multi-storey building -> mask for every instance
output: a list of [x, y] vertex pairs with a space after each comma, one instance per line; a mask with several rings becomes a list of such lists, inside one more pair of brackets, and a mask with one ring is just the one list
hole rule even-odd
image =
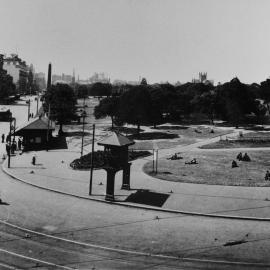
[[36, 84], [37, 84], [40, 90], [45, 90], [46, 88], [46, 78], [45, 73], [41, 72], [37, 73], [35, 73], [34, 79]]
[[5, 69], [9, 75], [13, 77], [13, 82], [16, 86], [17, 91], [21, 93], [22, 93], [26, 91], [27, 83], [29, 68], [26, 63], [26, 62], [19, 58], [17, 54], [11, 54], [10, 58], [9, 56], [4, 58], [3, 69]]
[[100, 82], [101, 83], [110, 83], [110, 78], [104, 73], [95, 73], [89, 78], [89, 82], [93, 84], [94, 83]]

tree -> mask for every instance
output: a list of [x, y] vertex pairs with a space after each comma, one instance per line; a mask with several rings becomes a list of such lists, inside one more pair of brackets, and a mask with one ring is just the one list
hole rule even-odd
[[16, 88], [15, 84], [13, 84], [13, 80], [12, 77], [2, 70], [0, 70], [0, 101], [4, 101], [6, 99], [10, 96], [15, 94]]
[[90, 90], [90, 95], [93, 96], [107, 96], [107, 97], [111, 95], [112, 91], [112, 85], [109, 83], [102, 83], [98, 82], [93, 84]]
[[200, 112], [203, 113], [207, 114], [212, 124], [214, 124], [214, 119], [216, 108], [217, 98], [216, 91], [214, 90], [210, 90], [212, 91], [205, 92], [200, 95], [195, 96], [193, 100], [191, 102], [194, 108]]
[[63, 124], [64, 124], [76, 118], [75, 112], [76, 110], [75, 104], [76, 106], [76, 98], [73, 90], [69, 85], [65, 84], [55, 84], [57, 85], [52, 85], [47, 91], [44, 98], [45, 100], [44, 108], [46, 112], [48, 112], [49, 106], [50, 103], [50, 119], [57, 120], [60, 126], [59, 129], [59, 135], [63, 135]]
[[121, 121], [126, 123], [131, 124], [137, 125], [137, 129], [138, 135], [140, 132], [140, 126], [143, 124], [149, 124], [151, 121], [151, 97], [149, 92], [146, 87], [147, 86], [142, 85], [138, 85], [133, 87], [132, 89], [126, 92], [120, 96], [119, 105], [119, 112], [118, 116]]
[[85, 85], [79, 85], [77, 88], [77, 97], [80, 98], [86, 98], [88, 95], [88, 87]]
[[98, 119], [103, 118], [108, 116], [111, 117], [111, 122], [112, 128], [113, 130], [114, 126], [115, 119], [118, 113], [118, 111], [119, 97], [113, 96], [114, 97], [109, 97], [105, 98], [100, 101], [99, 105], [95, 106], [94, 111], [94, 115], [96, 119]]
[[222, 119], [231, 121], [238, 127], [239, 122], [244, 116], [246, 114], [253, 112], [255, 105], [255, 101], [254, 97], [246, 84], [241, 83], [238, 78], [234, 78], [229, 82], [225, 83], [222, 85], [217, 86], [216, 90], [217, 92], [217, 97], [216, 112], [220, 115]]
[[267, 105], [268, 113], [270, 113], [270, 105], [269, 107], [270, 99], [270, 79], [266, 79], [265, 81], [261, 82], [260, 86], [260, 90], [261, 98], [265, 101], [263, 102]]

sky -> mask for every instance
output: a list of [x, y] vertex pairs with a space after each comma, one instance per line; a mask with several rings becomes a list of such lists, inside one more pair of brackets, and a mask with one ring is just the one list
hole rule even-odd
[[198, 72], [208, 72], [208, 79], [213, 79], [215, 83], [228, 81], [236, 76], [242, 81], [248, 83], [263, 81], [270, 76], [270, 0], [265, 0], [0, 0], [0, 52], [5, 54], [16, 53], [29, 64], [33, 62], [36, 72], [47, 72], [48, 62], [52, 63], [53, 74], [72, 74], [73, 67], [82, 80], [89, 77], [95, 72], [106, 72], [111, 79], [137, 80], [141, 77], [145, 77], [149, 83], [168, 81], [172, 83], [179, 81], [183, 83], [198, 77]]

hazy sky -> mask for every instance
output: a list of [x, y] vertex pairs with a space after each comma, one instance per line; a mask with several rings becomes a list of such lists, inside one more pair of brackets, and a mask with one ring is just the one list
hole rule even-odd
[[0, 0], [0, 52], [8, 54], [14, 52], [18, 52], [19, 56], [29, 63], [33, 63], [37, 71], [46, 72], [48, 63], [52, 61], [53, 73], [65, 73], [72, 74], [73, 66], [81, 78], [87, 78], [95, 72], [105, 72], [113, 79], [137, 80], [139, 76], [146, 77], [149, 82], [169, 81], [174, 82], [178, 81], [185, 82], [197, 77], [199, 72], [208, 72], [208, 78], [223, 82], [237, 76], [244, 82], [259, 82], [267, 78], [270, 74], [270, 0], [265, 0]]

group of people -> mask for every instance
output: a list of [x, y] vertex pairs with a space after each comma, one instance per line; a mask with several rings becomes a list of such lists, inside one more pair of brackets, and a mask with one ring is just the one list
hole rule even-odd
[[12, 154], [14, 154], [17, 150], [21, 151], [22, 149], [22, 141], [20, 137], [17, 142], [14, 137], [12, 141], [11, 140], [11, 136], [9, 133], [6, 137], [5, 134], [2, 134], [1, 139], [2, 137], [2, 143], [4, 143], [5, 142], [5, 138], [6, 138], [6, 149], [7, 155]]
[[236, 159], [237, 157], [237, 160], [242, 161], [246, 161], [247, 162], [251, 161], [251, 160], [248, 154], [246, 152], [243, 156], [241, 152], [237, 155]]
[[198, 164], [196, 157], [195, 159], [194, 157], [191, 161], [187, 162], [185, 162], [185, 164], [189, 164], [190, 165], [194, 164]]
[[[240, 161], [250, 162], [251, 160], [248, 154], [246, 152], [244, 155], [240, 152], [237, 156], [236, 158], [239, 162]], [[239, 167], [236, 161], [234, 159], [232, 162], [232, 168]]]
[[31, 112], [29, 115], [29, 118], [33, 118], [34, 116], [33, 112], [32, 114]]
[[178, 155], [176, 152], [175, 154], [168, 158], [166, 159], [171, 160], [176, 160], [183, 159], [183, 157], [179, 156]]
[[265, 181], [270, 181], [270, 174], [269, 170], [267, 170], [265, 176]]

